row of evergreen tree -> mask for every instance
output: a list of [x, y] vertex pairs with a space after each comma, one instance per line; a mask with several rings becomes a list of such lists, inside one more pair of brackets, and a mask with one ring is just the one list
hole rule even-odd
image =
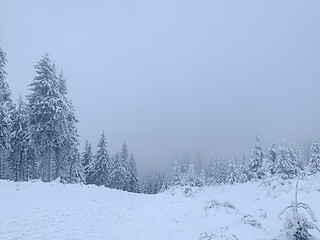
[[30, 92], [27, 96], [27, 104], [20, 98], [15, 105], [12, 100], [9, 86], [5, 79], [7, 74], [5, 68], [7, 61], [6, 54], [0, 47], [0, 179], [8, 179], [16, 181], [27, 181], [31, 179], [40, 179], [47, 182], [58, 179], [63, 182], [72, 183], [81, 183], [93, 184], [135, 192], [139, 192], [139, 187], [136, 167], [133, 155], [129, 156], [126, 143], [123, 146], [121, 152], [109, 157], [107, 150], [107, 142], [103, 132], [99, 142], [97, 153], [93, 156], [91, 144], [87, 143], [84, 152], [80, 155], [79, 148], [79, 138], [76, 126], [77, 120], [74, 113], [72, 102], [68, 99], [66, 81], [61, 73], [57, 74], [55, 64], [50, 61], [48, 54], [44, 55], [35, 67], [36, 75], [29, 87]]
[[314, 174], [320, 171], [320, 146], [318, 141], [313, 141], [309, 153], [306, 151], [297, 152], [287, 145], [281, 146], [277, 148], [274, 143], [266, 154], [260, 146], [259, 137], [257, 140], [253, 148], [251, 157], [248, 161], [246, 155], [243, 155], [242, 158], [238, 158], [232, 157], [228, 160], [216, 158], [212, 158], [207, 166], [197, 173], [195, 172], [194, 167], [187, 159], [176, 159], [174, 163], [171, 178], [167, 180], [166, 186], [186, 186], [184, 185], [196, 186], [211, 185], [223, 183], [228, 183], [233, 184], [237, 182], [244, 182], [256, 179], [262, 179], [274, 176], [278, 176], [284, 179], [291, 179], [302, 173], [307, 174]]

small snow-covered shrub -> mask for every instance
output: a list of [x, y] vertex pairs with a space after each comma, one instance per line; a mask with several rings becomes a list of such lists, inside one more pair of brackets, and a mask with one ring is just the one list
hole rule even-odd
[[255, 227], [262, 228], [261, 222], [260, 224], [252, 215], [245, 215], [242, 220], [243, 223], [246, 224], [250, 224], [250, 225]]
[[[312, 240], [316, 239], [307, 231], [313, 229], [320, 231], [314, 223], [318, 221], [317, 220], [314, 215], [313, 211], [311, 209], [307, 204], [303, 203], [298, 203], [297, 199], [298, 191], [298, 183], [299, 179], [298, 178], [296, 185], [295, 200], [291, 202], [291, 205], [287, 207], [279, 214], [279, 219], [284, 213], [288, 212], [287, 213], [284, 224], [284, 229], [283, 227], [282, 232], [284, 232], [283, 239], [288, 240]], [[297, 210], [302, 209], [308, 214], [312, 221], [309, 221], [307, 217], [302, 213]]]
[[205, 233], [200, 234], [200, 238], [199, 236], [198, 240], [210, 240], [214, 239], [215, 235], [213, 234], [209, 234], [205, 232]]
[[196, 192], [192, 190], [194, 189], [190, 187], [187, 187], [184, 189], [184, 193], [185, 197], [190, 197], [194, 196]]
[[233, 213], [238, 214], [239, 210], [232, 204], [228, 202], [222, 202], [222, 203], [217, 200], [211, 200], [210, 203], [209, 201], [205, 207], [206, 214], [210, 209], [220, 210], [218, 209], [223, 209], [228, 213]]

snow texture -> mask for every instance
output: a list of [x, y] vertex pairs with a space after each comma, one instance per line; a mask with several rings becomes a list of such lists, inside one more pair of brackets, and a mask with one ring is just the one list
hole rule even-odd
[[[221, 185], [203, 188], [185, 187], [172, 188], [162, 193], [153, 195], [132, 193], [92, 185], [70, 184], [63, 184], [56, 181], [48, 183], [38, 181], [17, 183], [3, 180], [0, 181], [0, 238], [8, 240], [19, 239], [33, 240], [60, 239], [110, 239], [114, 240], [133, 239], [141, 240], [164, 239], [170, 240], [225, 239], [242, 240], [277, 239], [284, 225], [284, 219], [279, 219], [278, 216], [286, 206], [290, 205], [295, 196], [295, 186], [296, 180], [284, 180], [280, 178], [270, 179], [231, 185]], [[299, 182], [299, 201], [308, 204], [313, 210], [316, 217], [320, 217], [320, 209], [319, 205], [320, 197], [320, 174], [315, 174]], [[310, 230], [314, 236], [319, 237], [318, 231]]]

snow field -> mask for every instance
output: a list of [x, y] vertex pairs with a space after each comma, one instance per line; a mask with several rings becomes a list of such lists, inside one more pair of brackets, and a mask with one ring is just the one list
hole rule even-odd
[[[294, 192], [295, 180], [283, 181], [276, 179], [232, 185], [224, 185], [201, 188], [178, 188], [154, 195], [130, 193], [91, 185], [69, 184], [63, 184], [56, 182], [46, 183], [38, 181], [18, 183], [0, 180], [0, 239], [11, 240], [15, 239], [40, 240], [62, 239], [71, 240], [93, 239], [122, 240], [151, 240], [155, 239], [180, 240], [196, 240], [205, 232], [214, 239], [248, 240], [277, 239], [283, 224], [283, 220], [278, 219], [278, 215], [294, 199]], [[307, 203], [313, 210], [316, 217], [320, 218], [320, 175], [316, 175], [300, 182], [298, 201]], [[312, 232], [312, 234], [319, 236], [318, 232]]]

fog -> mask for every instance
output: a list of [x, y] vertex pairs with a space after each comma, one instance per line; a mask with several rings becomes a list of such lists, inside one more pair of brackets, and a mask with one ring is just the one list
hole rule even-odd
[[251, 151], [256, 136], [260, 136], [262, 147], [269, 148], [273, 142], [283, 138], [295, 142], [318, 137], [320, 129], [320, 93], [320, 4], [319, 0], [307, 1], [286, 0], [282, 1], [208, 1], [51, 1], [6, 1], [0, 2], [0, 45], [7, 54], [7, 77], [14, 99], [27, 94], [28, 85], [35, 75], [34, 66], [47, 51], [59, 70], [63, 70], [67, 83], [69, 96], [72, 100], [79, 121], [78, 130], [82, 144], [87, 140], [96, 145], [102, 131], [106, 133], [110, 154], [118, 151], [125, 140], [130, 150], [135, 154], [139, 167], [151, 168], [166, 165], [175, 154], [187, 151], [193, 153], [227, 155], [240, 154]]

